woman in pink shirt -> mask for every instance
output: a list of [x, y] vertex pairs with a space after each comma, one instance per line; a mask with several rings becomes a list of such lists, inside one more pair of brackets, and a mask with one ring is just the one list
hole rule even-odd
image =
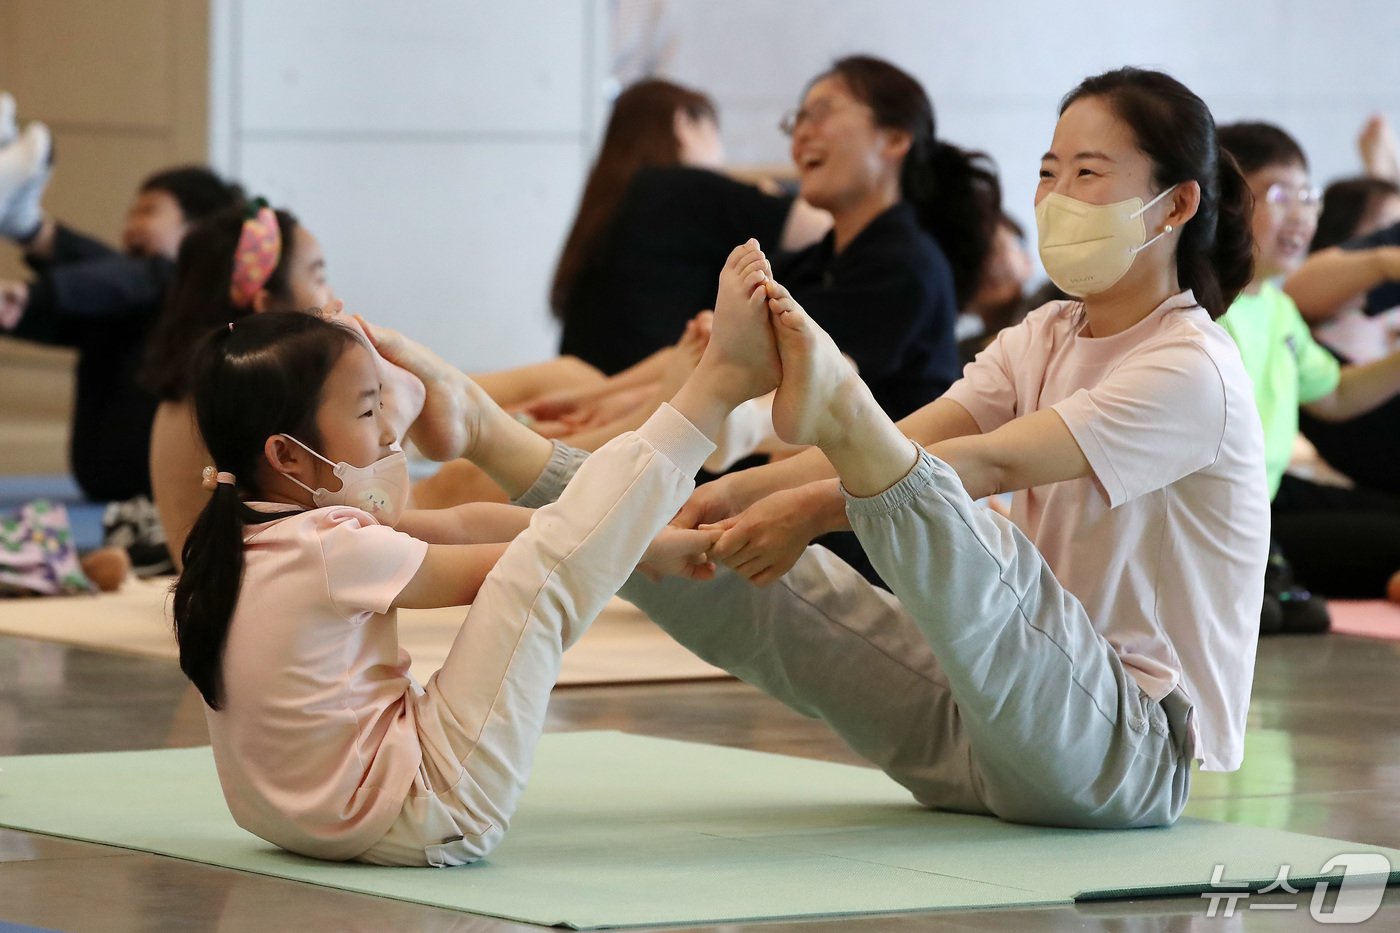
[[[559, 502], [537, 511], [486, 502], [439, 511], [404, 511], [409, 481], [394, 426], [383, 409], [380, 372], [364, 340], [349, 327], [295, 312], [267, 311], [213, 332], [196, 355], [190, 388], [202, 437], [214, 462], [205, 475], [212, 494], [187, 538], [173, 606], [181, 666], [204, 698], [216, 764], [229, 809], [240, 826], [281, 847], [318, 858], [402, 865], [453, 865], [480, 859], [503, 837], [526, 781], [563, 650], [579, 636], [641, 560], [655, 573], [712, 574], [703, 553], [718, 533], [664, 527], [694, 488], [693, 475], [714, 448], [712, 440], [735, 405], [773, 390], [779, 373], [773, 342], [753, 339], [753, 327], [768, 329], [764, 295], [767, 262], [754, 244], [736, 250], [721, 277], [713, 332], [705, 354], [684, 386], [641, 427], [603, 446]], [[555, 446], [519, 425], [474, 386], [471, 410], [430, 405], [423, 417], [452, 419], [466, 452], [514, 494], [554, 469]], [[398, 645], [395, 610], [469, 604], [470, 610], [442, 668], [421, 686], [408, 674], [409, 658]]]
[[[819, 449], [700, 488], [675, 523], [726, 530], [711, 554], [732, 568], [708, 582], [632, 578], [621, 591], [685, 646], [832, 728], [926, 805], [1048, 825], [1115, 828], [1171, 824], [1187, 801], [1193, 759], [1209, 770], [1234, 770], [1242, 759], [1269, 528], [1262, 436], [1247, 374], [1228, 335], [1214, 322], [1250, 277], [1249, 195], [1240, 174], [1216, 143], [1213, 117], [1198, 96], [1164, 73], [1123, 68], [1085, 80], [1064, 99], [1035, 196], [1041, 258], [1055, 283], [1080, 299], [1050, 303], [999, 335], [946, 394], [897, 425], [885, 416], [826, 336], [777, 284], [768, 286], [784, 371], [773, 418], [781, 437]], [[806, 546], [818, 533], [852, 527], [893, 593], [876, 588], [823, 548]], [[542, 478], [526, 497], [546, 501], [564, 487], [568, 466]], [[1014, 492], [1009, 520], [976, 503], [985, 495]]]

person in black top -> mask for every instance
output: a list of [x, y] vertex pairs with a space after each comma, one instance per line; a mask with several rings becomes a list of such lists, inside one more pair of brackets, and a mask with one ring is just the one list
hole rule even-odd
[[679, 339], [688, 321], [713, 305], [716, 276], [733, 246], [751, 237], [771, 244], [806, 245], [819, 237], [830, 223], [826, 216], [785, 195], [770, 193], [717, 172], [723, 160], [715, 108], [706, 96], [663, 80], [644, 80], [629, 87], [616, 99], [598, 156], [585, 185], [575, 220], [564, 244], [551, 287], [551, 306], [562, 324], [561, 354], [574, 356], [613, 376]]
[[241, 201], [242, 191], [205, 168], [190, 166], [160, 171], [143, 181], [126, 217], [119, 251], [41, 214], [36, 228], [13, 233], [35, 277], [29, 282], [0, 282], [0, 292], [6, 294], [10, 336], [77, 349], [76, 393], [70, 445], [71, 470], [84, 495], [95, 501], [114, 501], [149, 495], [151, 488], [147, 462], [151, 424], [158, 401], [136, 383], [147, 335], [161, 307], [181, 238], [193, 223], [220, 208]]
[[809, 85], [800, 108], [785, 120], [803, 199], [833, 215], [833, 230], [821, 244], [774, 263], [774, 272], [852, 360], [884, 409], [898, 419], [939, 396], [960, 375], [954, 331], [958, 308], [975, 294], [1000, 214], [1000, 188], [988, 159], [937, 139], [933, 106], [916, 79], [886, 61], [866, 56], [842, 58]]

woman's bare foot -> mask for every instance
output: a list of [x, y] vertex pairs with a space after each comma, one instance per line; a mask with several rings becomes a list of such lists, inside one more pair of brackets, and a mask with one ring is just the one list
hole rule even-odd
[[776, 392], [773, 405], [773, 425], [779, 437], [791, 444], [827, 447], [840, 442], [855, 419], [860, 417], [864, 404], [873, 401], [864, 385], [830, 337], [810, 317], [783, 286], [770, 280], [766, 287], [774, 332], [782, 366], [782, 381]]
[[387, 361], [412, 373], [422, 381], [426, 393], [422, 412], [408, 432], [408, 436], [425, 456], [438, 461], [445, 461], [470, 456], [480, 439], [483, 408], [499, 409], [487, 395], [459, 371], [429, 349], [390, 329], [371, 325], [357, 317], [373, 345]]

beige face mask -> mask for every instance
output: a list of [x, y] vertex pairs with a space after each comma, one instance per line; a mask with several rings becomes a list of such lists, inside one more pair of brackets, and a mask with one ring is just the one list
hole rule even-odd
[[1148, 240], [1142, 214], [1173, 191], [1174, 184], [1145, 204], [1137, 197], [1105, 205], [1094, 205], [1056, 193], [1048, 194], [1036, 207], [1039, 253], [1046, 271], [1053, 283], [1068, 295], [1080, 297], [1101, 293], [1114, 285], [1126, 274], [1137, 254], [1173, 229], [1170, 225]]

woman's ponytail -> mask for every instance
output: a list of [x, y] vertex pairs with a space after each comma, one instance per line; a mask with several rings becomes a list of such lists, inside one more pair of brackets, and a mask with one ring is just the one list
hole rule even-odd
[[904, 198], [913, 204], [922, 227], [933, 236], [949, 261], [953, 276], [955, 294], [959, 307], [966, 307], [980, 285], [984, 266], [991, 251], [1001, 207], [1001, 192], [995, 166], [985, 153], [965, 151], [952, 144], [933, 140], [927, 159], [919, 165], [913, 149], [906, 160], [902, 176]]
[[1216, 318], [1225, 312], [1254, 276], [1253, 195], [1235, 161], [1227, 152], [1220, 150], [1217, 168], [1219, 181], [1219, 214], [1214, 245], [1209, 260], [1218, 280], [1219, 314], [1202, 301], [1202, 305]]
[[920, 224], [936, 241], [950, 263], [958, 305], [965, 307], [980, 285], [984, 265], [990, 253], [1001, 211], [1001, 190], [993, 162], [985, 153], [967, 152], [938, 139], [933, 105], [917, 79], [892, 64], [878, 58], [856, 55], [837, 60], [826, 75], [839, 76], [853, 95], [871, 109], [876, 126], [908, 132], [911, 142], [900, 169], [901, 197], [913, 206]]

